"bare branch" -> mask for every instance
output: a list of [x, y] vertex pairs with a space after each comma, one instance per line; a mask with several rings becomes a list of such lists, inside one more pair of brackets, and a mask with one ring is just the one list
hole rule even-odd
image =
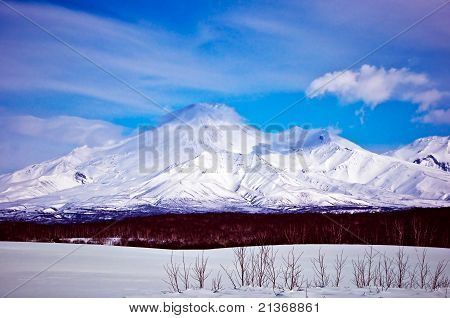
[[281, 272], [281, 270], [280, 269], [276, 267], [276, 258], [278, 251], [273, 252], [275, 251], [274, 250], [272, 246], [266, 260], [266, 267], [267, 269], [266, 274], [266, 278], [269, 283], [273, 289], [277, 288], [277, 280]]
[[336, 257], [334, 266], [335, 270], [335, 275], [333, 285], [335, 287], [339, 287], [339, 285], [341, 282], [343, 277], [342, 272], [344, 266], [347, 260], [347, 257], [344, 258], [343, 255], [343, 250], [341, 250], [340, 254], [337, 254]]
[[324, 287], [328, 286], [330, 279], [330, 275], [326, 273], [326, 266], [324, 260], [324, 254], [321, 254], [321, 249], [319, 249], [317, 258], [313, 258], [312, 257], [311, 262], [313, 266], [314, 276], [315, 274], [314, 282], [316, 287]]
[[172, 291], [176, 292], [181, 293], [181, 290], [179, 286], [179, 279], [178, 281], [180, 267], [178, 264], [174, 263], [173, 258], [173, 251], [171, 254], [170, 263], [163, 266], [167, 276], [167, 280], [163, 280], [165, 283], [169, 285], [172, 290]]
[[418, 271], [417, 286], [422, 289], [426, 289], [428, 286], [429, 281], [430, 269], [429, 265], [426, 260], [427, 254], [427, 250], [423, 249], [421, 254], [419, 255], [418, 253], [416, 254], [418, 262]]
[[210, 272], [207, 272], [207, 266], [208, 258], [204, 259], [204, 252], [202, 252], [201, 257], [197, 255], [192, 272], [191, 277], [193, 279], [197, 282], [197, 287], [201, 289], [205, 287], [205, 282], [207, 278], [210, 274]]
[[241, 247], [233, 249], [234, 255], [234, 259], [233, 263], [237, 278], [237, 281], [240, 287], [245, 286], [248, 274], [248, 270], [249, 262], [247, 253], [247, 249], [244, 247]]
[[433, 274], [431, 278], [430, 286], [432, 290], [436, 290], [436, 289], [444, 287], [448, 287], [448, 281], [449, 283], [448, 277], [444, 277], [444, 273], [446, 269], [448, 262], [449, 261], [440, 260], [442, 261], [439, 261]]
[[287, 258], [283, 257], [283, 266], [281, 271], [284, 280], [284, 284], [287, 289], [292, 290], [295, 288], [300, 287], [303, 283], [303, 278], [301, 277], [302, 269], [300, 262], [300, 259], [303, 254], [304, 253], [296, 254], [294, 247], [288, 252]]
[[402, 288], [406, 286], [406, 275], [409, 267], [408, 263], [409, 259], [409, 257], [405, 255], [404, 249], [403, 247], [398, 249], [398, 251], [395, 256], [396, 277], [396, 281], [395, 283], [397, 288]]
[[186, 265], [184, 252], [183, 251], [182, 258], [182, 269], [181, 276], [180, 278], [185, 290], [189, 289], [190, 288], [190, 284], [189, 280], [190, 276], [191, 265], [190, 263], [187, 267]]
[[238, 285], [234, 277], [234, 270], [230, 270], [226, 269], [223, 265], [220, 265], [223, 270], [230, 281], [234, 289], [237, 289], [237, 285]]
[[222, 284], [222, 276], [220, 272], [221, 271], [219, 271], [216, 276], [212, 278], [211, 290], [215, 293], [216, 293], [223, 289]]

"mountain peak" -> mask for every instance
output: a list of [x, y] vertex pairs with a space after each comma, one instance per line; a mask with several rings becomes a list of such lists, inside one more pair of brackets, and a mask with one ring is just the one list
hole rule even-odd
[[449, 136], [431, 136], [418, 139], [409, 144], [392, 151], [387, 152], [386, 155], [392, 156], [404, 160], [418, 164], [436, 168], [446, 171], [450, 171], [449, 148]]
[[436, 143], [444, 144], [444, 145], [449, 143], [450, 137], [448, 136], [427, 136], [429, 137], [424, 137], [417, 139], [411, 143], [413, 144], [411, 145], [418, 145], [423, 144], [421, 145], [427, 144]]
[[172, 123], [181, 124], [183, 123], [193, 125], [230, 124], [238, 124], [243, 122], [242, 117], [231, 107], [225, 104], [213, 103], [198, 103], [196, 104], [192, 104], [183, 108], [179, 109], [164, 117], [163, 123]]

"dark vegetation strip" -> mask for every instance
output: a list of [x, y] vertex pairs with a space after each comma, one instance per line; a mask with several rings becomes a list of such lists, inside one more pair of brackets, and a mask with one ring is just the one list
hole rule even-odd
[[398, 245], [409, 246], [450, 247], [449, 229], [450, 225], [450, 208], [427, 208], [378, 213], [370, 213], [364, 212], [352, 214], [345, 213], [341, 214], [297, 213], [269, 214], [223, 213], [168, 214], [141, 217], [127, 218], [112, 225], [113, 221], [103, 221], [84, 223], [58, 224], [42, 224], [26, 222], [8, 221], [0, 223], [0, 240], [11, 241], [67, 242], [71, 238], [92, 238], [88, 243], [97, 244], [108, 244], [108, 238], [121, 238], [113, 244], [124, 246], [147, 247], [178, 249], [203, 249], [212, 248], [276, 244], [361, 244]]

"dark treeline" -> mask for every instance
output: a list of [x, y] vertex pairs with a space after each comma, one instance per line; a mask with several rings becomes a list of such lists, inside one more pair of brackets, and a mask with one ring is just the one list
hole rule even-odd
[[0, 240], [19, 241], [66, 242], [73, 238], [91, 238], [88, 243], [103, 244], [108, 243], [108, 238], [120, 238], [113, 244], [127, 246], [196, 249], [274, 244], [366, 244], [450, 247], [449, 233], [450, 223], [450, 208], [437, 208], [435, 209], [415, 209], [391, 212], [374, 213], [336, 214], [303, 213], [265, 214], [223, 213], [169, 214], [129, 218], [118, 221], [104, 221], [70, 224], [44, 224], [8, 221], [0, 223]]

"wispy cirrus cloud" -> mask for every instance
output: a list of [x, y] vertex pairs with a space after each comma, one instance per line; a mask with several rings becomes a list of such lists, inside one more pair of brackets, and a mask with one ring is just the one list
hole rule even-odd
[[[138, 90], [144, 92], [150, 96], [164, 97], [163, 102], [167, 102], [167, 94], [163, 94], [166, 86], [182, 88], [214, 90], [226, 89], [225, 85], [204, 79], [209, 66], [196, 58], [190, 52], [189, 42], [162, 30], [155, 30], [149, 26], [129, 23], [51, 5], [11, 3], [15, 8], [53, 33], [89, 59], [129, 83]], [[0, 6], [0, 15], [8, 31], [1, 35], [0, 44], [4, 49], [0, 59], [2, 74], [0, 78], [0, 90], [48, 90], [81, 95], [131, 107], [145, 108], [151, 112], [162, 112], [155, 105], [126, 87], [94, 65], [83, 59], [50, 36], [4, 6]], [[222, 74], [220, 83], [227, 83], [226, 76]], [[179, 49], [174, 49], [175, 42], [179, 45]]]
[[[255, 57], [254, 50], [239, 51], [240, 43], [229, 41], [226, 49], [219, 44], [230, 35], [216, 23], [200, 24], [198, 32], [187, 36], [144, 22], [127, 22], [47, 4], [11, 3], [13, 7], [64, 41], [89, 59], [128, 83], [136, 89], [163, 104], [190, 103], [194, 91], [204, 95], [208, 92], [223, 96], [243, 93], [290, 89], [300, 89], [299, 79], [300, 75], [281, 65], [282, 61], [262, 66], [263, 56]], [[162, 113], [160, 109], [144, 98], [126, 87], [94, 65], [85, 60], [7, 7], [0, 5], [0, 16], [3, 29], [0, 39], [1, 54], [0, 59], [0, 91], [54, 91], [72, 95], [80, 95], [103, 101], [146, 110], [150, 112]], [[216, 47], [211, 51], [205, 47]]]
[[2, 127], [0, 138], [0, 169], [0, 173], [8, 172], [25, 166], [31, 164], [56, 157], [67, 153], [75, 147], [84, 145], [91, 146], [99, 146], [111, 144], [123, 138], [125, 129], [123, 127], [99, 120], [92, 120], [71, 116], [58, 116], [46, 118], [41, 118], [28, 115], [14, 115], [6, 114], [2, 112], [0, 118], [0, 127]]
[[[245, 94], [285, 91], [291, 92], [304, 90], [312, 78], [334, 65], [341, 65], [353, 61], [383, 40], [392, 29], [399, 29], [404, 25], [399, 22], [384, 29], [381, 24], [373, 25], [372, 20], [382, 15], [387, 4], [371, 6], [373, 12], [369, 12], [356, 1], [346, 1], [343, 5], [333, 2], [300, 3], [289, 1], [282, 1], [276, 6], [265, 3], [251, 3], [232, 6], [230, 10], [214, 14], [196, 22], [195, 31], [188, 34], [147, 21], [137, 19], [131, 22], [48, 4], [9, 2], [12, 6], [62, 39], [88, 57], [161, 104], [179, 104], [195, 102], [207, 96], [212, 98]], [[0, 46], [2, 53], [0, 57], [0, 91], [56, 91], [72, 96], [82, 95], [97, 100], [156, 113], [161, 113], [160, 109], [138, 94], [130, 90], [91, 64], [81, 58], [5, 6], [0, 6], [1, 27]], [[434, 3], [424, 4], [402, 1], [391, 9], [403, 13], [400, 17], [388, 21], [393, 23], [399, 19], [405, 24], [419, 17], [420, 13], [433, 8]], [[445, 25], [445, 19], [438, 17], [432, 27], [421, 28], [428, 38], [436, 37], [435, 26]], [[352, 7], [362, 18], [355, 22], [353, 10], [341, 10], [344, 14], [332, 17], [335, 6]], [[359, 27], [378, 31], [361, 34], [347, 31], [357, 22]], [[374, 43], [367, 41], [367, 36], [374, 38]]]

